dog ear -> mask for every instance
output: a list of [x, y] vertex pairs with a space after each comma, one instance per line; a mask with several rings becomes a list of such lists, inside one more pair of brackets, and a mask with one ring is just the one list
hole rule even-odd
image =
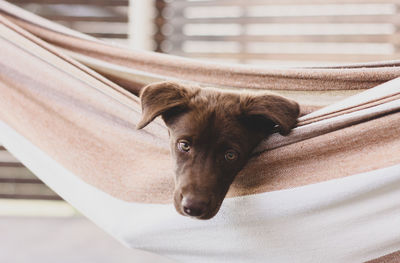
[[[172, 114], [167, 114], [167, 112], [178, 108], [182, 109], [186, 107], [193, 92], [192, 88], [187, 88], [175, 82], [166, 81], [151, 84], [143, 88], [140, 94], [142, 109], [142, 118], [137, 125], [137, 129], [141, 129], [148, 125], [152, 121], [158, 116], [161, 115], [164, 117]], [[164, 121], [166, 121], [165, 117]]]
[[270, 94], [264, 94], [262, 95], [245, 95], [241, 96], [240, 105], [242, 114], [245, 118], [249, 118], [254, 122], [259, 122], [252, 125], [259, 127], [261, 125], [270, 127], [274, 124], [278, 125], [279, 133], [283, 135], [289, 134], [292, 128], [296, 125], [299, 114], [299, 105], [294, 101], [278, 95]]

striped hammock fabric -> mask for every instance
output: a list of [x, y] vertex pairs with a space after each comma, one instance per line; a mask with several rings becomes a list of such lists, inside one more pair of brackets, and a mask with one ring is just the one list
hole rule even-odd
[[[0, 142], [24, 164], [56, 192], [94, 222], [129, 247], [148, 250], [180, 262], [366, 262], [400, 262], [400, 61], [329, 67], [301, 68], [276, 68], [210, 63], [126, 48], [106, 43], [52, 23], [0, 0]], [[248, 163], [235, 180], [217, 216], [205, 222], [179, 216], [172, 205], [173, 168], [168, 146], [167, 130], [159, 119], [140, 131], [134, 129], [140, 118], [140, 104], [136, 95], [144, 85], [159, 80], [176, 80], [208, 86], [232, 89], [270, 90], [297, 100], [306, 114], [300, 118], [298, 127], [286, 138], [276, 134], [261, 143]]]

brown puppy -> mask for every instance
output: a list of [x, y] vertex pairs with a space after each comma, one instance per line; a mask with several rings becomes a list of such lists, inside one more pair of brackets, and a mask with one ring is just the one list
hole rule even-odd
[[141, 92], [142, 114], [142, 119], [137, 127], [141, 129], [151, 122], [157, 116], [161, 115], [169, 131], [171, 151], [176, 162], [174, 202], [177, 211], [182, 214], [200, 219], [210, 219], [217, 213], [228, 190], [235, 177], [247, 162], [253, 150], [259, 142], [273, 132], [273, 128], [277, 125], [279, 132], [285, 136], [296, 124], [299, 113], [299, 107], [297, 103], [282, 97], [267, 93], [255, 94], [227, 92], [214, 89], [196, 87], [170, 82], [161, 82], [146, 86]]

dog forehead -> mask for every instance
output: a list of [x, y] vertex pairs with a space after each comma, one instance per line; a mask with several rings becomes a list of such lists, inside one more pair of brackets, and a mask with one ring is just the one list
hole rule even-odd
[[214, 124], [215, 127], [221, 126], [217, 124], [228, 123], [233, 119], [237, 117], [240, 112], [240, 98], [237, 94], [233, 94], [213, 91], [213, 90], [206, 89], [198, 93], [197, 96], [192, 97], [189, 104], [190, 114], [192, 118], [197, 120], [197, 123], [202, 124], [202, 126], [207, 125]]
[[203, 89], [190, 99], [189, 106], [193, 111], [200, 112], [204, 112], [205, 114], [209, 114], [213, 112], [215, 115], [219, 115], [220, 117], [232, 115], [237, 114], [240, 110], [240, 94], [230, 92], [222, 91], [218, 91], [211, 89], [207, 88]]
[[177, 128], [176, 132], [180, 135], [193, 137], [198, 141], [207, 141], [210, 143], [217, 143], [224, 139], [230, 138], [232, 139], [243, 136], [243, 128], [238, 119], [239, 113], [239, 108], [238, 103], [230, 101], [230, 103], [219, 103], [215, 100], [208, 100], [207, 103], [202, 103], [198, 100], [193, 103], [188, 111], [179, 118], [177, 125], [174, 126]]

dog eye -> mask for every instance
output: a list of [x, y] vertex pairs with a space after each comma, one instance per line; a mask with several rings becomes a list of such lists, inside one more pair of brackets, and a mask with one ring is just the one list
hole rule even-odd
[[238, 154], [237, 152], [232, 150], [228, 150], [225, 154], [225, 160], [228, 161], [234, 161], [238, 158]]
[[184, 152], [188, 152], [190, 149], [190, 145], [188, 141], [184, 140], [181, 140], [179, 141], [177, 146], [180, 151]]

